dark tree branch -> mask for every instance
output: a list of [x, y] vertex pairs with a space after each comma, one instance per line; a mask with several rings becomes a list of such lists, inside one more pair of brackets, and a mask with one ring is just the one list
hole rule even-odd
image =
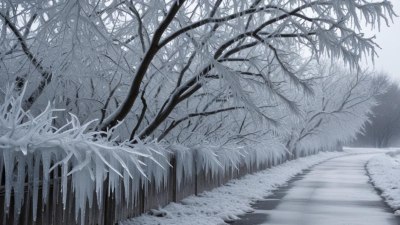
[[130, 140], [133, 140], [137, 131], [139, 128], [142, 122], [145, 117], [145, 113], [147, 109], [148, 106], [147, 105], [146, 98], [145, 100], [144, 95], [145, 91], [143, 91], [141, 96], [142, 106], [143, 104], [142, 108], [141, 113], [139, 117], [138, 121], [135, 126], [131, 133], [130, 138]]
[[204, 116], [208, 116], [224, 112], [231, 111], [239, 109], [244, 109], [244, 107], [228, 107], [230, 108], [226, 108], [212, 111], [204, 112], [192, 113], [187, 115], [187, 116], [177, 120], [173, 121], [170, 125], [158, 138], [158, 140], [162, 140], [165, 136], [169, 134], [171, 130], [172, 130], [178, 125], [182, 122], [183, 122], [191, 118], [196, 117]]
[[165, 31], [173, 20], [175, 16], [186, 0], [177, 0], [171, 7], [168, 13], [155, 32], [153, 38], [149, 47], [143, 59], [138, 68], [134, 78], [131, 85], [128, 95], [120, 107], [118, 108], [116, 113], [111, 115], [109, 118], [105, 119], [104, 123], [99, 127], [103, 131], [115, 126], [118, 122], [123, 120], [127, 116], [134, 104], [138, 96], [141, 84], [144, 77], [153, 59], [157, 53], [160, 48], [159, 43], [160, 40]]
[[36, 69], [41, 75], [42, 79], [38, 86], [29, 97], [25, 100], [23, 105], [22, 106], [24, 110], [28, 111], [31, 107], [41, 95], [43, 92], [45, 88], [52, 80], [52, 72], [45, 69], [41, 63], [34, 55], [30, 50], [25, 40], [24, 36], [23, 36], [15, 25], [15, 24], [10, 21], [9, 17], [4, 14], [0, 11], [0, 16], [5, 22], [5, 23], [10, 29], [17, 38], [19, 43], [21, 46], [24, 53], [25, 54]]

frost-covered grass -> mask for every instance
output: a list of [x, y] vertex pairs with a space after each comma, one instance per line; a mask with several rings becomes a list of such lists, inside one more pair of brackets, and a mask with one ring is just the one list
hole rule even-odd
[[262, 171], [251, 175], [247, 175], [241, 179], [232, 180], [227, 185], [220, 187], [208, 192], [205, 192], [198, 196], [191, 196], [183, 200], [179, 203], [172, 203], [161, 209], [159, 209], [157, 213], [166, 215], [163, 217], [158, 217], [147, 214], [142, 215], [142, 216], [121, 222], [120, 225], [134, 225], [138, 224], [145, 225], [152, 225], [167, 224], [172, 225], [185, 224], [189, 225], [191, 224], [202, 225], [225, 224], [225, 220], [233, 220], [239, 218], [236, 216], [252, 211], [251, 203], [266, 196], [270, 195], [272, 191], [285, 184], [291, 178], [311, 166], [333, 157], [347, 154], [352, 151], [348, 150], [345, 152], [340, 152], [322, 153], [312, 156], [291, 161], [267, 170]]
[[400, 215], [400, 149], [394, 152], [390, 152], [386, 154], [377, 156], [373, 158], [368, 162], [367, 167], [369, 173], [372, 181], [376, 188], [382, 191], [382, 195], [387, 203], [394, 209], [396, 214]]

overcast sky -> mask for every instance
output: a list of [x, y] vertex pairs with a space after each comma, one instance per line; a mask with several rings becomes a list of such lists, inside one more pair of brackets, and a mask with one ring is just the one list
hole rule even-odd
[[[400, 17], [396, 17], [393, 24], [389, 27], [382, 25], [380, 33], [377, 29], [372, 32], [370, 28], [365, 31], [368, 35], [376, 35], [376, 41], [382, 49], [377, 49], [379, 56], [375, 61], [375, 68], [371, 62], [365, 63], [369, 68], [373, 68], [378, 71], [383, 71], [387, 73], [394, 79], [400, 82]], [[392, 0], [396, 14], [400, 16], [400, 0]]]

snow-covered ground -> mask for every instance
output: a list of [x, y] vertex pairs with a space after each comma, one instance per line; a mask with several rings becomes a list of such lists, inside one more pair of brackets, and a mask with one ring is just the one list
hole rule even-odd
[[231, 181], [226, 185], [215, 189], [209, 192], [205, 192], [198, 196], [191, 196], [178, 203], [171, 203], [157, 212], [166, 216], [162, 217], [158, 217], [147, 214], [142, 215], [142, 216], [121, 222], [120, 225], [137, 225], [166, 224], [170, 225], [175, 224], [183, 224], [210, 225], [225, 224], [224, 221], [237, 219], [237, 215], [252, 211], [251, 203], [272, 193], [272, 191], [285, 184], [291, 178], [306, 169], [327, 159], [354, 152], [354, 150], [346, 149], [345, 152], [322, 153], [312, 156], [291, 161], [270, 169], [246, 176], [241, 179]]
[[400, 150], [398, 150], [393, 152], [375, 157], [368, 162], [367, 167], [369, 173], [372, 181], [374, 183], [375, 187], [382, 191], [382, 195], [387, 203], [394, 209], [396, 210], [395, 214], [400, 215]]

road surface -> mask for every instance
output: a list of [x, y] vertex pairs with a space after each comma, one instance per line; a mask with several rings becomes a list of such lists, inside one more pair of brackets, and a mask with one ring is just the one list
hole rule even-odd
[[235, 225], [248, 225], [257, 224], [280, 225], [400, 225], [400, 217], [394, 216], [392, 212], [385, 204], [369, 182], [369, 179], [364, 168], [365, 164], [375, 154], [359, 154], [332, 159], [316, 166], [302, 175], [295, 178], [290, 182], [288, 186], [280, 189], [271, 196], [254, 204], [254, 212], [242, 216], [242, 219], [233, 223]]

